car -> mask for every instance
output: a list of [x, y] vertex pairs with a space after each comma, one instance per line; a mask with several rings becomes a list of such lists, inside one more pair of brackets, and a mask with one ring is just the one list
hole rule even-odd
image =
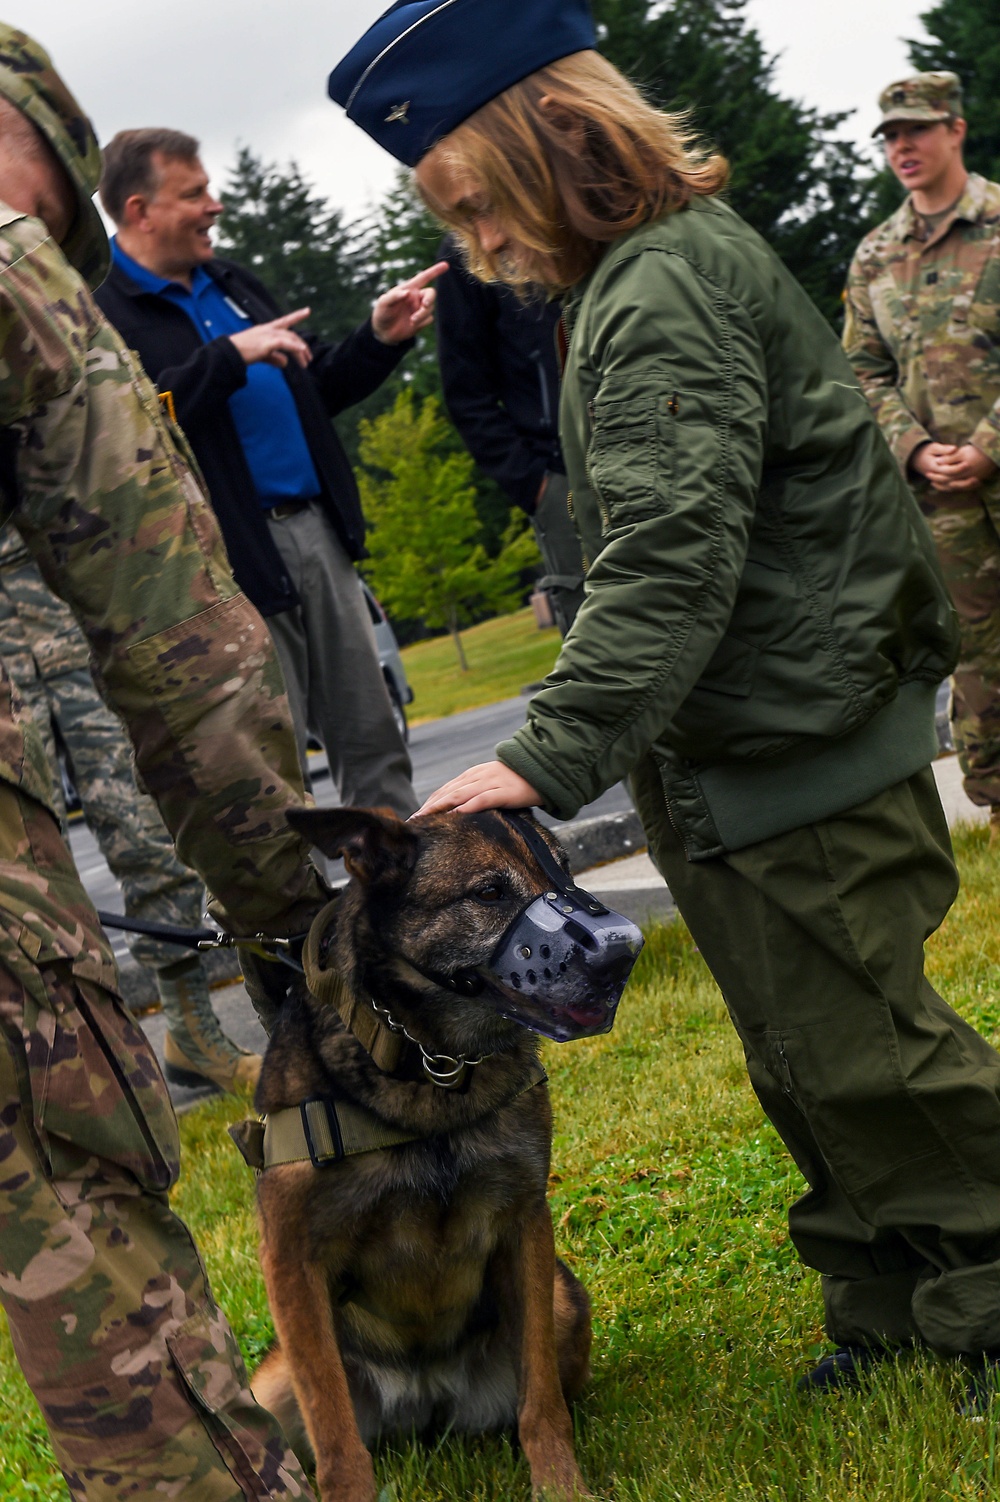
[[414, 699], [413, 691], [407, 680], [397, 640], [385, 611], [365, 580], [359, 575], [359, 581], [373, 626], [380, 663], [397, 725], [405, 744], [410, 739], [405, 709]]

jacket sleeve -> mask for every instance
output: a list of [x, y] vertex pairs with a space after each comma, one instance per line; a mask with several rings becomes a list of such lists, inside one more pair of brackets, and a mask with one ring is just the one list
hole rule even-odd
[[[285, 824], [284, 809], [303, 802], [303, 789], [284, 686], [267, 627], [234, 583], [212, 510], [172, 439], [155, 392], [138, 363], [100, 314], [80, 281], [54, 249], [44, 265], [24, 256], [15, 268], [22, 296], [15, 301], [0, 287], [0, 332], [33, 352], [41, 373], [40, 338], [53, 351], [45, 402], [19, 419], [14, 519], [51, 588], [69, 604], [89, 639], [107, 695], [128, 726], [140, 773], [177, 843], [178, 853], [210, 886], [219, 918], [236, 931], [285, 930], [320, 900], [323, 890], [304, 841]], [[58, 351], [75, 340], [80, 354], [66, 360]]]
[[702, 674], [726, 629], [741, 579], [761, 474], [767, 415], [767, 380], [763, 350], [751, 316], [679, 254], [649, 249], [611, 271], [586, 324], [574, 331], [574, 362], [585, 359], [598, 377], [586, 466], [604, 518], [603, 545], [589, 570], [587, 596], [544, 687], [529, 703], [526, 726], [496, 749], [499, 758], [539, 789], [548, 810], [565, 819], [630, 772], [668, 724]]
[[[198, 348], [180, 365], [164, 367], [155, 377], [160, 394], [170, 393], [175, 418], [182, 428], [195, 428], [209, 421], [223, 408], [230, 397], [247, 384], [247, 366], [237, 348], [228, 337], [222, 336]], [[137, 351], [142, 356], [141, 341]]]
[[497, 355], [492, 291], [473, 280], [453, 254], [449, 255], [450, 271], [438, 281], [436, 322], [439, 362], [445, 403], [454, 425], [482, 471], [502, 487], [514, 503], [532, 515], [546, 467], [524, 442], [502, 403], [500, 370]]
[[416, 342], [412, 339], [388, 346], [376, 338], [369, 319], [338, 344], [330, 345], [310, 336], [308, 340], [314, 357], [306, 373], [316, 386], [328, 415], [335, 416], [348, 407], [364, 399], [380, 387]]
[[931, 436], [917, 420], [906, 405], [898, 386], [899, 370], [895, 358], [884, 342], [874, 314], [867, 279], [857, 256], [850, 269], [845, 291], [845, 321], [843, 340], [845, 352], [887, 442], [904, 476], [911, 456], [920, 445], [931, 440]]

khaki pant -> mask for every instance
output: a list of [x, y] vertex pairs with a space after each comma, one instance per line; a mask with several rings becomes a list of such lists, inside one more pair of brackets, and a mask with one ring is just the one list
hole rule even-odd
[[949, 1356], [1000, 1348], [1000, 1056], [942, 1001], [923, 974], [923, 942], [941, 924], [958, 889], [949, 836], [930, 767], [845, 814], [707, 861], [688, 863], [669, 823], [656, 768], [648, 759], [634, 775], [634, 795], [657, 863], [721, 990], [744, 1046], [752, 1087], [811, 1187], [789, 1212], [790, 1233], [802, 1260], [822, 1273], [828, 1334], [839, 1343], [922, 1342]]
[[995, 497], [992, 502], [981, 492], [940, 493], [921, 488], [920, 503], [934, 539], [938, 556], [961, 626], [961, 656], [952, 679], [951, 719], [953, 735], [964, 777], [965, 792], [974, 804], [1000, 809], [1000, 509]]
[[304, 771], [307, 729], [318, 736], [326, 750], [330, 771], [344, 805], [359, 807], [388, 806], [405, 819], [419, 806], [412, 785], [412, 765], [394, 717], [378, 656], [372, 625], [355, 570], [320, 504], [316, 501], [292, 516], [269, 520], [270, 534], [301, 598], [298, 606], [267, 618], [286, 683]]

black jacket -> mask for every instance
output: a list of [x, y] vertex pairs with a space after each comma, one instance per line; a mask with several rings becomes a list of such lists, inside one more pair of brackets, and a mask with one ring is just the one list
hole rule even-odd
[[530, 514], [533, 510], [545, 471], [565, 472], [558, 440], [559, 375], [555, 333], [561, 310], [557, 304], [520, 300], [509, 288], [477, 282], [465, 269], [455, 244], [448, 238], [439, 252], [452, 268], [438, 280], [436, 321], [439, 359], [445, 403], [454, 423], [481, 469], [503, 487], [512, 500]]
[[[190, 442], [205, 478], [237, 582], [264, 616], [297, 605], [298, 597], [273, 543], [229, 408], [228, 398], [247, 383], [247, 367], [232, 341], [224, 335], [205, 344], [184, 309], [161, 296], [145, 291], [116, 264], [95, 296], [102, 310], [140, 359], [161, 392], [171, 392], [175, 415]], [[351, 558], [363, 556], [365, 527], [355, 479], [330, 417], [373, 392], [393, 370], [412, 341], [390, 347], [379, 342], [366, 322], [336, 347], [305, 335], [314, 355], [305, 371], [291, 360], [285, 371], [321, 487], [321, 499]], [[264, 286], [250, 273], [231, 262], [213, 258], [203, 268], [255, 324], [270, 321], [282, 312]]]

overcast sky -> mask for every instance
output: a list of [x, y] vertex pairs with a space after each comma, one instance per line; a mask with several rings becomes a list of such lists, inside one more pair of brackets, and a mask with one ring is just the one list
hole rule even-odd
[[[387, 7], [388, 0], [173, 0], [169, 6], [149, 6], [126, 0], [4, 0], [2, 18], [29, 31], [42, 41], [94, 120], [102, 141], [126, 126], [164, 125], [186, 130], [202, 139], [204, 159], [218, 188], [240, 142], [272, 161], [294, 160], [324, 194], [354, 217], [391, 185], [394, 163], [325, 97], [325, 76], [363, 30]], [[760, 32], [769, 53], [780, 55], [776, 80], [782, 92], [825, 110], [857, 109], [850, 133], [865, 140], [877, 119], [875, 100], [884, 84], [908, 71], [904, 39], [923, 35], [917, 16], [928, 0], [749, 0], [748, 17]]]

